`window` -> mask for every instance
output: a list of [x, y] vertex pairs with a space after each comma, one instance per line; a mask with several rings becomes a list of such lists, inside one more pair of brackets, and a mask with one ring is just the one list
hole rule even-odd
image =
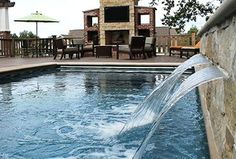
[[88, 27], [97, 26], [98, 24], [98, 17], [91, 16], [87, 16], [87, 25]]
[[98, 17], [92, 17], [92, 26], [98, 26]]
[[139, 16], [141, 17], [139, 18], [140, 20], [139, 24], [142, 24], [140, 25], [145, 24], [150, 24], [150, 15], [148, 14], [140, 14]]

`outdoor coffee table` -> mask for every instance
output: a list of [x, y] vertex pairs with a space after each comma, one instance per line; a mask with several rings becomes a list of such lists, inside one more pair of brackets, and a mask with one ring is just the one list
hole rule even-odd
[[111, 59], [112, 55], [112, 46], [110, 45], [107, 45], [103, 46], [97, 46], [95, 47], [96, 51], [96, 57], [99, 58], [101, 56], [110, 57]]

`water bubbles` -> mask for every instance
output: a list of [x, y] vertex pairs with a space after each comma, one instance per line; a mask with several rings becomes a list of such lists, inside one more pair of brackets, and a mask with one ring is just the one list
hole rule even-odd
[[71, 133], [73, 130], [73, 128], [69, 126], [64, 126], [60, 128], [59, 129], [60, 133], [64, 134]]

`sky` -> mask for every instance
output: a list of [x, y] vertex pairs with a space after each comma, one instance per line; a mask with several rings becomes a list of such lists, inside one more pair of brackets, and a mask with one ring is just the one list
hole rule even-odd
[[[32, 13], [37, 11], [45, 15], [53, 18], [59, 21], [59, 23], [39, 23], [39, 36], [42, 38], [48, 37], [52, 35], [56, 35], [58, 36], [64, 34], [68, 34], [69, 30], [78, 29], [83, 29], [84, 22], [83, 18], [83, 11], [92, 9], [99, 8], [99, 0], [11, 0], [11, 2], [15, 2], [15, 6], [9, 9], [9, 20], [11, 33], [16, 33], [17, 35], [24, 30], [31, 31], [35, 34], [35, 23], [14, 22], [14, 20], [31, 14]], [[163, 18], [163, 10], [160, 4], [159, 6], [154, 6], [157, 8], [156, 13], [156, 26], [162, 26], [161, 21], [162, 16]], [[191, 22], [186, 25], [186, 31], [192, 26], [196, 26], [200, 29], [206, 21], [202, 18], [199, 18], [197, 22]], [[140, 6], [149, 6], [148, 3], [152, 0], [140, 0], [139, 3]]]

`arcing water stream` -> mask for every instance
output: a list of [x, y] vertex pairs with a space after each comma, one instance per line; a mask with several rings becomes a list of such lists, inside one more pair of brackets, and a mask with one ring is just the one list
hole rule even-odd
[[[173, 72], [166, 80], [161, 83], [146, 97], [144, 101], [140, 104], [132, 115], [130, 119], [125, 125], [121, 131], [120, 134], [124, 133], [129, 130], [133, 128], [151, 123], [149, 129], [148, 133], [142, 142], [142, 143], [136, 152], [133, 158], [136, 159], [140, 159], [147, 145], [149, 140], [157, 128], [160, 122], [163, 117], [174, 105], [177, 101], [190, 91], [200, 85], [217, 79], [221, 79], [225, 77], [225, 76], [217, 67], [213, 66], [208, 66], [211, 64], [202, 54], [197, 54], [186, 61], [178, 67]], [[182, 74], [189, 68], [198, 65], [209, 65], [202, 70], [198, 71], [190, 76], [177, 88], [176, 86], [177, 80], [179, 80]]]
[[173, 107], [176, 102], [190, 91], [198, 86], [211, 81], [219, 79], [225, 78], [225, 76], [219, 69], [214, 66], [210, 66], [212, 67], [208, 67], [201, 70], [188, 77], [179, 87], [171, 96], [166, 102], [161, 110], [157, 113], [153, 123], [151, 129], [136, 152], [133, 158], [135, 159], [139, 159], [141, 158], [147, 144], [149, 140], [157, 128], [161, 120], [166, 113]]
[[170, 97], [176, 84], [176, 82], [187, 69], [193, 67], [193, 66], [210, 64], [210, 63], [203, 55], [199, 54], [197, 54], [186, 61], [178, 67], [173, 72], [168, 78], [157, 86], [145, 99], [137, 108], [123, 128], [120, 133], [122, 133], [135, 127], [149, 123], [153, 122], [156, 118], [158, 113], [162, 110], [162, 108]]

